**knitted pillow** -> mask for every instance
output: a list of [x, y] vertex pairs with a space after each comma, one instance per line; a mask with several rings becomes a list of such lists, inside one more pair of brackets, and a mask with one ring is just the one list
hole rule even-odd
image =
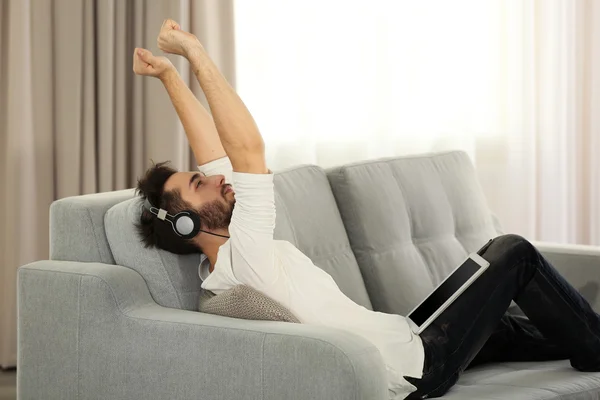
[[218, 295], [206, 290], [202, 291], [199, 298], [199, 311], [211, 314], [241, 319], [277, 321], [299, 323], [301, 322], [285, 307], [279, 303], [251, 287], [244, 285], [239, 285]]

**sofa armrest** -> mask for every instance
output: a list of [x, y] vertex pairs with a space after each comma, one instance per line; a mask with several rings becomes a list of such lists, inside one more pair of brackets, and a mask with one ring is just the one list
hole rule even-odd
[[306, 399], [352, 399], [385, 400], [388, 394], [386, 369], [379, 351], [366, 340], [349, 332], [321, 327], [280, 322], [240, 320], [201, 313], [161, 307], [153, 301], [142, 277], [131, 269], [114, 265], [60, 261], [39, 261], [20, 268], [18, 274], [18, 370], [17, 384], [20, 398], [71, 399], [95, 398], [110, 399]]
[[559, 244], [539, 242], [532, 242], [536, 247], [544, 256], [566, 279], [572, 285], [585, 297], [592, 306], [596, 312], [600, 312], [600, 247], [596, 246], [574, 245]]

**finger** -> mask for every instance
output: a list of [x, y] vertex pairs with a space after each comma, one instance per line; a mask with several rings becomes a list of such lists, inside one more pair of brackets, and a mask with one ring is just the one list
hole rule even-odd
[[142, 62], [141, 58], [139, 54], [139, 51], [144, 49], [136, 48], [135, 49], [133, 53], [133, 65], [135, 70], [136, 65], [140, 64]]
[[136, 52], [140, 59], [148, 64], [153, 64], [153, 60], [154, 58], [152, 54], [149, 50], [143, 49], [136, 49]]
[[175, 29], [178, 24], [175, 20], [169, 18], [169, 19], [166, 20], [167, 24], [170, 28]]
[[139, 57], [142, 52], [147, 51], [147, 50], [143, 48], [138, 48], [137, 46], [134, 50], [134, 55], [135, 57]]
[[166, 19], [161, 27], [161, 31], [164, 30], [175, 30], [179, 29], [179, 24], [175, 21], [172, 19]]

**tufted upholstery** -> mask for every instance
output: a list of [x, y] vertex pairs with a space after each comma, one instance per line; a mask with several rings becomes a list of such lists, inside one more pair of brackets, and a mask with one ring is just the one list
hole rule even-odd
[[357, 163], [328, 170], [328, 176], [352, 246], [362, 272], [369, 295], [375, 310], [405, 315], [472, 252], [476, 250], [489, 239], [498, 235], [493, 218], [476, 177], [475, 171], [467, 155], [461, 152], [388, 159]]
[[276, 239], [289, 241], [310, 258], [315, 264], [331, 275], [341, 290], [356, 303], [371, 309], [371, 304], [355, 257], [345, 232], [344, 226], [328, 181], [325, 171], [317, 166], [302, 166], [277, 173], [274, 178], [277, 215], [275, 233]]
[[[310, 325], [242, 320], [160, 307], [194, 309], [197, 305], [197, 255], [186, 261], [138, 248], [131, 230], [137, 209], [132, 190], [65, 198], [51, 204], [51, 258], [19, 268], [19, 391], [21, 398], [67, 399], [84, 398], [171, 398], [176, 389], [178, 398], [219, 398], [373, 400], [387, 399], [386, 374], [380, 353], [370, 344], [352, 333]], [[332, 276], [343, 291], [359, 304], [384, 311], [405, 313], [470, 252], [501, 231], [500, 223], [488, 211], [471, 164], [465, 153], [454, 152], [356, 163], [326, 171], [314, 166], [298, 167], [275, 174], [277, 217], [276, 238], [291, 241]], [[450, 399], [599, 399], [600, 374], [580, 374], [563, 361], [542, 363], [509, 363], [484, 365], [467, 371], [446, 397]], [[600, 249], [596, 247], [537, 244], [551, 262], [598, 308]]]
[[[326, 175], [323, 169], [315, 166], [301, 166], [277, 173], [274, 178], [277, 214], [275, 238], [291, 242], [312, 259], [315, 264], [331, 274], [341, 290], [355, 302], [370, 309], [371, 305], [356, 261], [350, 245]], [[132, 268], [143, 276], [155, 301], [162, 306], [196, 311], [201, 290], [197, 270], [200, 259], [199, 255], [177, 255], [158, 249], [147, 249], [143, 247], [135, 231], [134, 224], [138, 219], [141, 212], [141, 202], [135, 197], [115, 205], [107, 211], [104, 220], [104, 226], [112, 254], [117, 264]]]

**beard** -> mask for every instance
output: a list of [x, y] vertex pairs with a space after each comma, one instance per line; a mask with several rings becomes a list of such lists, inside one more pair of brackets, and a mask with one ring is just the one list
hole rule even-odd
[[198, 216], [200, 217], [201, 223], [204, 229], [211, 230], [223, 229], [228, 227], [231, 221], [233, 209], [235, 201], [225, 203], [219, 200], [215, 200], [202, 206], [197, 212]]

